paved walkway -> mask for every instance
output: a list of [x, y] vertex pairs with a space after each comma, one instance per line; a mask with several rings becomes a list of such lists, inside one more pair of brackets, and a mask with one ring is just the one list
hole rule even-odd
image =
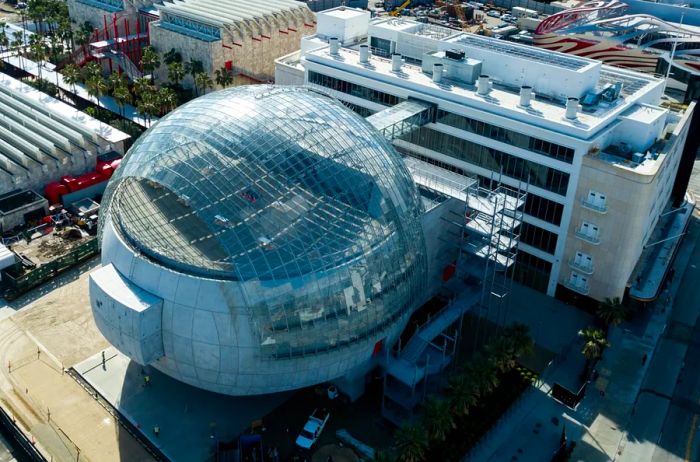
[[[118, 115], [120, 114], [119, 106], [112, 96], [101, 96], [99, 100], [95, 97], [89, 94], [87, 90], [83, 84], [79, 83], [74, 86], [66, 84], [61, 73], [50, 70], [44, 64], [41, 68], [42, 78], [53, 84], [57, 85], [64, 91], [91, 102]], [[3, 60], [16, 67], [22, 69], [32, 75], [38, 76], [39, 72], [39, 67], [37, 63], [26, 58], [21, 58], [14, 56], [3, 56]], [[124, 106], [124, 117], [143, 127], [147, 128], [159, 119], [156, 117], [152, 117], [149, 123], [137, 110], [134, 106], [128, 104]]]
[[[657, 422], [633, 419], [633, 412], [643, 412], [646, 408], [666, 414], [650, 396], [643, 396], [637, 401], [639, 393], [654, 355], [656, 346], [668, 321], [673, 300], [662, 297], [662, 302], [651, 308], [647, 323], [640, 328], [624, 325], [610, 330], [611, 347], [606, 350], [604, 357], [597, 368], [601, 375], [597, 383], [590, 384], [585, 398], [574, 412], [549, 397], [551, 385], [581, 371], [579, 345], [574, 344], [546, 371], [540, 383], [528, 391], [468, 456], [468, 461], [489, 461], [498, 462], [512, 460], [539, 462], [549, 460], [557, 448], [563, 425], [570, 440], [578, 442], [572, 460], [590, 462], [617, 460], [636, 461], [647, 460], [646, 454], [653, 448], [660, 429]], [[693, 252], [700, 230], [700, 225], [696, 220], [681, 247], [674, 264], [676, 274], [683, 274]], [[670, 293], [675, 293], [682, 278], [678, 277], [671, 286]], [[681, 354], [672, 346], [663, 346], [673, 355]], [[549, 327], [560, 321], [552, 317]], [[648, 360], [642, 361], [645, 354]]]

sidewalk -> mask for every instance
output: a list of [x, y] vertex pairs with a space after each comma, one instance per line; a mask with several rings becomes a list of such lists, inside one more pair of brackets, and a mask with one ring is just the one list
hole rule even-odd
[[[581, 355], [576, 344], [562, 354], [546, 371], [537, 387], [532, 388], [519, 400], [470, 453], [465, 460], [498, 462], [512, 460], [540, 462], [549, 461], [558, 445], [564, 424], [568, 440], [578, 442], [571, 461], [598, 462], [616, 460], [639, 461], [643, 452], [649, 450], [650, 438], [628, 441], [627, 429], [634, 409], [654, 408], [659, 405], [647, 396], [636, 402], [657, 345], [671, 314], [672, 299], [663, 298], [665, 303], [659, 302], [653, 307], [647, 325], [641, 329], [612, 328], [610, 332], [611, 347], [607, 349], [597, 368], [600, 374], [599, 382], [589, 384], [586, 395], [575, 411], [560, 404], [549, 396], [552, 384], [581, 371]], [[682, 243], [673, 266], [678, 275], [683, 274], [693, 252], [700, 229], [700, 224], [693, 222], [688, 235]], [[658, 434], [655, 422], [643, 423], [634, 428], [635, 434]], [[683, 278], [677, 277], [671, 286], [670, 293], [674, 294]], [[643, 366], [642, 359], [646, 353], [647, 359]], [[666, 346], [674, 355], [673, 346]]]
[[[663, 298], [653, 305], [653, 311], [643, 335], [637, 335], [627, 330], [615, 329], [611, 344], [598, 368], [602, 377], [604, 370], [611, 371], [606, 378], [609, 382], [604, 395], [589, 392], [579, 407], [588, 409], [595, 418], [587, 427], [584, 435], [573, 454], [572, 460], [592, 461], [601, 460], [640, 461], [644, 459], [644, 455], [654, 448], [662, 425], [666, 410], [663, 403], [646, 394], [637, 401], [640, 390], [647, 376], [653, 378], [648, 373], [654, 354], [661, 351], [680, 355], [674, 346], [660, 341], [672, 313], [673, 297]], [[683, 274], [696, 245], [700, 227], [697, 222], [691, 222], [687, 238], [682, 243], [673, 266], [679, 276]], [[633, 414], [638, 411], [644, 411], [652, 408], [660, 417], [657, 422], [633, 422]], [[666, 370], [666, 377], [655, 377], [651, 380], [675, 380], [678, 371]], [[677, 276], [670, 286], [669, 294], [675, 294], [683, 278]], [[631, 429], [635, 438], [629, 438], [630, 424], [634, 424]], [[648, 358], [643, 366], [642, 359], [645, 354]]]

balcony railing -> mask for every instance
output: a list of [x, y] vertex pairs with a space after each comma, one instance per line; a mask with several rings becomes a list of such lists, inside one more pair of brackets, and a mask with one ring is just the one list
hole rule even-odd
[[591, 202], [586, 199], [582, 199], [582, 206], [593, 211], [603, 214], [607, 213], [608, 209], [606, 204], [602, 204], [602, 205]]
[[593, 265], [587, 265], [583, 264], [580, 262], [576, 262], [574, 258], [572, 258], [569, 262], [569, 266], [573, 269], [579, 272], [589, 275], [593, 273], [594, 271]]
[[589, 291], [589, 287], [586, 283], [586, 285], [575, 284], [570, 281], [565, 281], [564, 284], [567, 288], [583, 295], [588, 295]]
[[591, 236], [585, 233], [580, 230], [577, 230], [575, 234], [577, 237], [583, 240], [592, 244], [598, 245], [600, 242], [600, 240], [598, 236]]

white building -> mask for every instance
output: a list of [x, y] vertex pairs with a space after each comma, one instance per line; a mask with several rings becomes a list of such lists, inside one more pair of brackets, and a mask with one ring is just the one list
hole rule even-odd
[[[435, 121], [393, 141], [398, 151], [458, 172], [478, 175], [483, 184], [495, 179], [513, 187], [529, 185], [516, 272], [516, 278], [553, 296], [559, 290], [598, 299], [623, 296], [633, 277], [634, 269], [662, 213], [667, 210], [693, 108], [674, 113], [660, 106], [664, 87], [663, 79], [603, 65], [599, 62], [402, 19], [369, 18], [364, 12], [342, 8], [318, 14], [317, 35], [303, 38], [300, 51], [277, 60], [277, 83], [306, 83], [328, 92], [365, 116], [413, 97], [438, 106]], [[340, 45], [328, 43], [334, 36]]]
[[0, 74], [0, 195], [19, 189], [33, 189], [42, 190], [46, 184], [67, 175], [76, 176], [95, 170], [98, 155], [114, 151], [123, 156], [125, 142], [130, 136], [100, 121], [5, 74]]

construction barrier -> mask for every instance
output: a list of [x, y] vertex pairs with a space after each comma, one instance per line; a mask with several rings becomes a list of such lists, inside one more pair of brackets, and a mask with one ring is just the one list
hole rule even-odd
[[56, 276], [60, 273], [92, 257], [98, 253], [97, 237], [89, 237], [86, 241], [75, 248], [65, 255], [61, 256], [50, 262], [30, 271], [25, 271], [21, 262], [16, 263], [2, 271], [2, 278], [5, 288], [3, 295], [6, 300], [13, 300], [37, 286]]

